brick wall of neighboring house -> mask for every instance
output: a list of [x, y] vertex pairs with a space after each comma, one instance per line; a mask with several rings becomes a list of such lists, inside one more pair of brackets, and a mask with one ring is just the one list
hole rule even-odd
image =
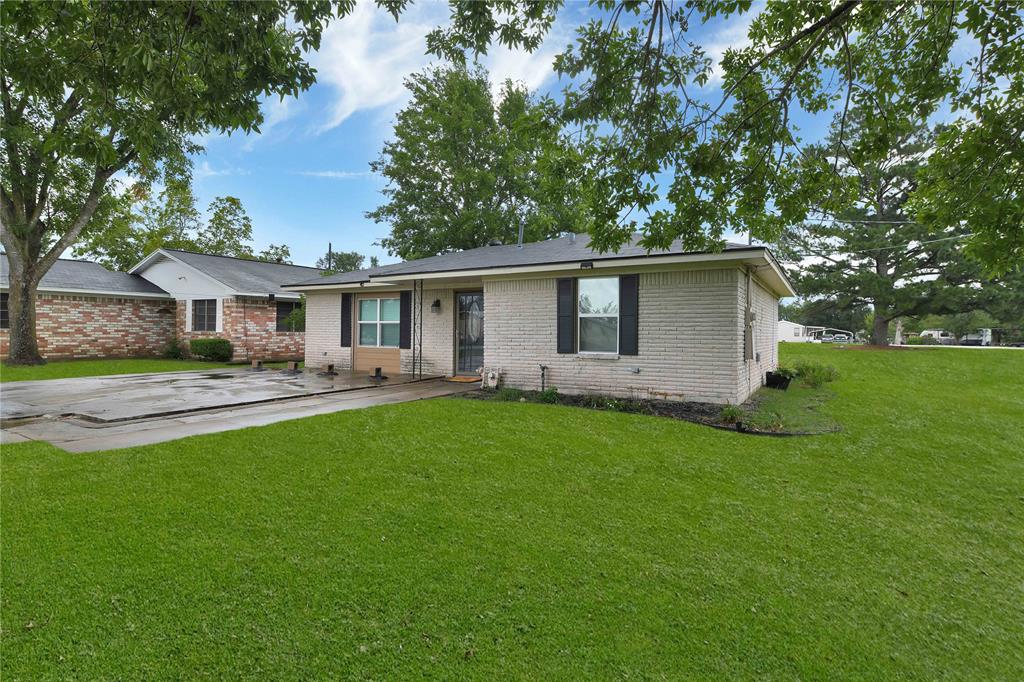
[[[156, 357], [162, 354], [173, 335], [175, 314], [173, 300], [111, 297], [40, 294], [37, 299], [37, 338], [41, 355], [48, 360], [66, 359], [124, 357]], [[0, 332], [0, 354], [7, 356], [10, 331], [3, 328]]]
[[186, 329], [187, 310], [188, 300], [178, 300], [176, 322], [177, 335], [187, 350], [189, 340], [197, 338], [227, 338], [232, 344], [234, 361], [265, 360], [280, 360], [303, 359], [305, 332], [276, 331], [276, 304], [265, 297], [231, 297], [221, 300], [221, 332], [199, 332]]

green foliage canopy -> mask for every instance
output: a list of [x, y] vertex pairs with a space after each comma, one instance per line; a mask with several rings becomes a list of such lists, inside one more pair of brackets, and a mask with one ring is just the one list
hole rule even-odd
[[567, 169], [579, 167], [580, 160], [561, 130], [557, 108], [552, 100], [534, 98], [524, 89], [507, 81], [495, 100], [486, 70], [457, 67], [432, 69], [412, 76], [405, 82], [412, 95], [409, 105], [399, 113], [393, 136], [371, 168], [389, 180], [383, 192], [387, 202], [366, 215], [377, 222], [390, 224], [391, 232], [381, 245], [405, 260], [487, 245], [495, 239], [514, 244], [520, 225], [524, 225], [525, 241], [536, 241], [570, 230], [585, 231], [588, 225], [584, 208], [587, 184]]

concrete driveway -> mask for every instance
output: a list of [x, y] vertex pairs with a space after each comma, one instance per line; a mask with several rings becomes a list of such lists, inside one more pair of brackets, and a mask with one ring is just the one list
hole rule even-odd
[[329, 412], [449, 395], [478, 388], [478, 384], [456, 384], [434, 376], [419, 380], [410, 375], [394, 376], [377, 386], [364, 375], [346, 373], [333, 377], [324, 377], [311, 370], [293, 373], [282, 370], [229, 369], [194, 372], [108, 376], [4, 384], [0, 390], [0, 438], [6, 443], [40, 439], [71, 451], [83, 452], [154, 443], [199, 434], [236, 429]]

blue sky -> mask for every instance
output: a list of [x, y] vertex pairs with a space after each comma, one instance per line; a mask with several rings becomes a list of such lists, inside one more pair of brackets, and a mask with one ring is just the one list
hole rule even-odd
[[[260, 135], [209, 136], [201, 140], [207, 152], [195, 159], [194, 185], [202, 207], [217, 196], [238, 196], [253, 220], [255, 247], [284, 243], [290, 247], [294, 263], [311, 264], [333, 244], [334, 249], [379, 256], [382, 263], [396, 260], [374, 245], [389, 229], [364, 218], [364, 213], [379, 206], [385, 181], [369, 172], [369, 165], [390, 135], [395, 115], [407, 101], [403, 78], [433, 63], [425, 53], [425, 33], [446, 21], [448, 8], [444, 2], [417, 2], [397, 22], [368, 2], [361, 3], [354, 13], [332, 24], [325, 33], [321, 49], [308, 57], [318, 71], [318, 83], [296, 99], [270, 100], [263, 106], [266, 119]], [[589, 3], [568, 0], [544, 44], [532, 54], [497, 48], [481, 59], [497, 85], [508, 77], [542, 92], [557, 94], [563, 85], [551, 70], [552, 59], [573, 37], [575, 28], [587, 18]], [[728, 46], [743, 43], [750, 14], [690, 31], [691, 37], [701, 43], [712, 57], [719, 57]], [[720, 93], [713, 84], [704, 90], [709, 99]]]

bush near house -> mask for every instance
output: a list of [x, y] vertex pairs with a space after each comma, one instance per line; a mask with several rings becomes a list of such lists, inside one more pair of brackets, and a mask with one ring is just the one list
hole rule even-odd
[[190, 340], [190, 354], [194, 357], [204, 360], [219, 362], [226, 362], [230, 360], [233, 353], [232, 345], [229, 340], [218, 338], [205, 338], [203, 339], [194, 339]]

